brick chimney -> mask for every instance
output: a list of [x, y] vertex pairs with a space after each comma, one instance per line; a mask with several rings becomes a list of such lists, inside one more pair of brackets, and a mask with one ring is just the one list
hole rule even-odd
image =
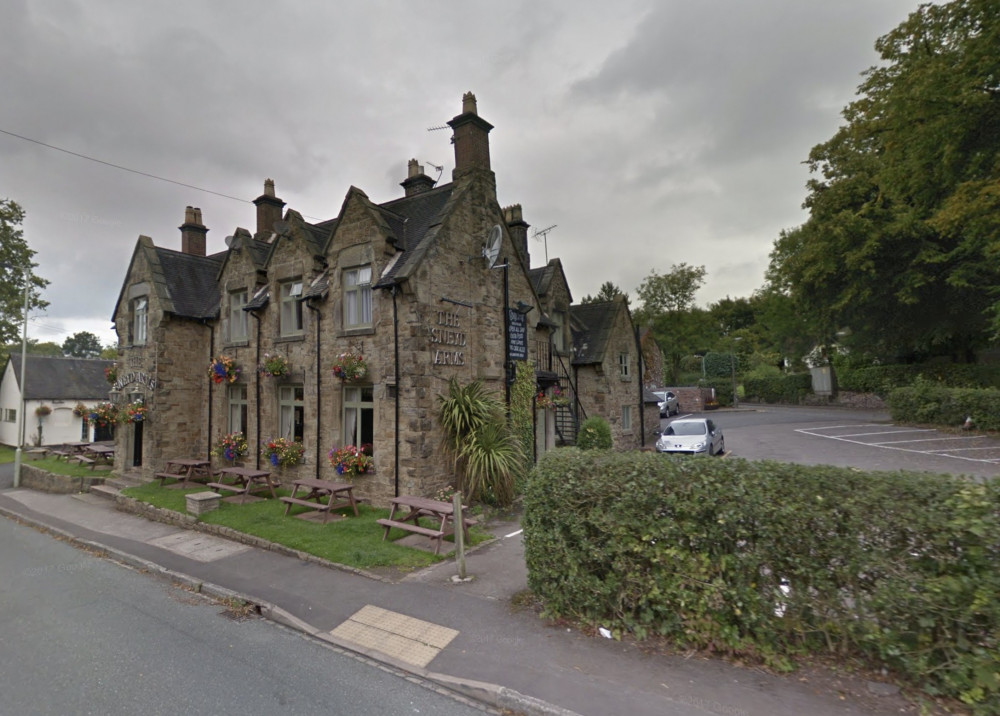
[[493, 126], [478, 116], [475, 94], [468, 92], [463, 97], [463, 113], [453, 118], [448, 124], [453, 130], [453, 141], [455, 148], [455, 168], [453, 172], [453, 179], [457, 179], [464, 174], [473, 170], [483, 170], [490, 171], [489, 133]]
[[418, 164], [417, 159], [410, 159], [408, 165], [408, 174], [407, 179], [400, 183], [404, 189], [406, 198], [432, 189], [436, 182], [424, 173], [424, 167]]
[[282, 210], [286, 203], [276, 197], [274, 181], [268, 177], [264, 185], [264, 193], [253, 202], [257, 208], [257, 224], [255, 238], [260, 239], [268, 239], [273, 231], [274, 223], [282, 219]]
[[206, 256], [206, 237], [208, 230], [202, 223], [201, 209], [187, 206], [185, 210], [185, 222], [179, 227], [182, 236], [181, 249], [183, 253], [201, 256]]
[[508, 207], [504, 208], [504, 216], [506, 225], [512, 238], [512, 242], [521, 258], [525, 268], [530, 268], [530, 255], [528, 249], [528, 229], [530, 225], [523, 220], [522, 212], [522, 208], [520, 204], [515, 204]]

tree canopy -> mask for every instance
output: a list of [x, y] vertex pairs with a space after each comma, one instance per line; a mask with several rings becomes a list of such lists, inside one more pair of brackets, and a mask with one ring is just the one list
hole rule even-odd
[[616, 297], [620, 295], [625, 297], [626, 305], [630, 303], [629, 297], [613, 282], [608, 281], [602, 284], [596, 296], [586, 295], [580, 303], [584, 304], [613, 301]]
[[62, 346], [62, 352], [67, 356], [78, 358], [95, 358], [102, 354], [102, 347], [99, 338], [90, 332], [82, 331], [66, 338]]
[[29, 284], [29, 308], [44, 309], [48, 304], [40, 298], [39, 292], [48, 285], [48, 281], [34, 275], [33, 269], [38, 266], [31, 261], [35, 253], [24, 240], [21, 226], [25, 215], [23, 209], [14, 201], [0, 198], [0, 345], [10, 343], [21, 336], [24, 314], [25, 271], [27, 269]]
[[866, 71], [856, 99], [842, 112], [846, 123], [831, 139], [812, 149], [808, 162], [813, 174], [805, 205], [811, 214], [802, 226], [783, 232], [772, 250], [768, 279], [770, 290], [786, 294], [806, 316], [815, 341], [829, 345], [839, 329], [849, 328], [853, 341], [884, 357], [916, 357], [942, 353], [966, 360], [989, 338], [991, 315], [1000, 327], [1000, 134], [1000, 17], [994, 0], [955, 0], [943, 5], [923, 4], [896, 28], [875, 43], [883, 64]]

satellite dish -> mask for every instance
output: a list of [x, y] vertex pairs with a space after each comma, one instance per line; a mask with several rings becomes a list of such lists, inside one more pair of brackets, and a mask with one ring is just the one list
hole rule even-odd
[[234, 250], [238, 250], [241, 246], [241, 237], [233, 235], [225, 237], [225, 243], [227, 247]]
[[488, 268], [493, 268], [498, 258], [502, 241], [502, 230], [499, 224], [492, 227], [488, 236], [487, 241], [483, 249], [483, 255], [486, 260]]

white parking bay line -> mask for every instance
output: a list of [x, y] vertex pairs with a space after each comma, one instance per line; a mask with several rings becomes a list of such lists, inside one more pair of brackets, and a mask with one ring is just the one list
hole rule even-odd
[[[881, 442], [874, 441], [868, 442], [850, 438], [875, 435], [911, 432], [937, 432], [933, 429], [902, 429], [882, 431], [870, 433], [856, 433], [844, 435], [836, 435], [826, 434], [817, 431], [851, 427], [869, 427], [865, 425], [857, 426], [827, 426], [822, 428], [804, 429], [794, 429], [798, 433], [824, 439], [833, 440], [879, 449], [913, 453], [980, 463], [997, 464], [1000, 458], [977, 458], [958, 455], [953, 453], [976, 449], [991, 449], [986, 447], [982, 448], [956, 448], [936, 450], [897, 446], [897, 443], [923, 442], [950, 439], [943, 436], [926, 440], [885, 441]], [[992, 449], [1000, 448], [999, 444]]]
[[871, 432], [847, 434], [838, 437], [863, 437], [877, 435], [887, 435], [917, 432], [933, 432], [933, 429], [903, 429], [899, 430], [890, 430]]
[[888, 445], [889, 444], [911, 443], [922, 442], [940, 442], [954, 440], [972, 440], [983, 439], [987, 436], [964, 436], [960, 437], [941, 437], [918, 439], [914, 440], [894, 441], [881, 442], [880, 444]]

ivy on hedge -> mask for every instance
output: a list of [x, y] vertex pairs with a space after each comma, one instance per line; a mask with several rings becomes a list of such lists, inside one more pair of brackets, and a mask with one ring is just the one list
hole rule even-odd
[[798, 653], [853, 654], [890, 669], [928, 692], [960, 698], [987, 714], [1000, 695], [1000, 480], [980, 485], [950, 476], [906, 473], [869, 473], [851, 469], [738, 460], [675, 459], [656, 454], [585, 451], [569, 448], [547, 453], [528, 480], [523, 521], [530, 588], [544, 601], [548, 615], [571, 617], [642, 638], [658, 633], [682, 646], [759, 658], [776, 667], [788, 667]]

